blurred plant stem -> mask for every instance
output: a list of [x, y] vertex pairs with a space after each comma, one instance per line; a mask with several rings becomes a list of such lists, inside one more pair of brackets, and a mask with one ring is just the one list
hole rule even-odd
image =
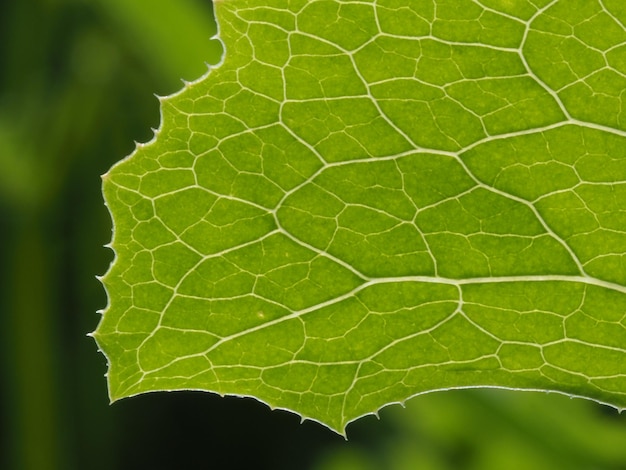
[[7, 398], [10, 420], [14, 423], [13, 431], [9, 437], [10, 451], [6, 469], [39, 469], [43, 470], [64, 469], [69, 467], [63, 439], [65, 431], [62, 423], [59, 391], [58, 336], [53, 334], [57, 316], [53, 309], [56, 304], [50, 280], [53, 276], [54, 262], [51, 258], [51, 251], [39, 221], [32, 216], [13, 225], [12, 248], [9, 261], [5, 267], [13, 276], [5, 328], [5, 343], [10, 350], [9, 356], [11, 360], [7, 372], [7, 383], [11, 385]]
[[2, 100], [0, 107], [3, 129], [1, 137], [2, 202], [7, 215], [3, 236], [5, 255], [3, 262], [4, 282], [3, 342], [6, 365], [4, 410], [8, 418], [3, 423], [6, 440], [2, 464], [7, 468], [19, 470], [52, 470], [68, 468], [67, 454], [62, 443], [62, 406], [60, 406], [58, 336], [54, 334], [58, 321], [54, 289], [55, 267], [54, 256], [41, 215], [55, 191], [49, 183], [53, 180], [62, 181], [66, 173], [54, 171], [60, 163], [58, 148], [48, 153], [52, 133], [46, 132], [51, 123], [48, 97], [56, 87], [50, 73], [53, 54], [51, 38], [55, 24], [49, 20], [57, 16], [58, 5], [40, 0], [32, 2], [10, 2], [3, 10], [3, 42], [20, 46], [4, 48], [2, 56]]

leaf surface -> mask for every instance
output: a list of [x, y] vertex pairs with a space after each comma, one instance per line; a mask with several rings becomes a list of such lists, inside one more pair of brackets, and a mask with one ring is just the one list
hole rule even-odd
[[349, 421], [426, 391], [477, 386], [556, 391], [592, 399], [621, 408], [626, 406], [626, 12], [619, 0], [380, 0], [376, 1], [222, 0], [214, 5], [226, 54], [221, 64], [177, 94], [162, 100], [162, 123], [153, 141], [143, 145], [104, 176], [103, 191], [114, 222], [115, 261], [103, 279], [110, 300], [94, 336], [109, 361], [108, 381], [111, 400], [150, 391], [192, 389], [257, 398], [273, 407], [290, 410], [343, 434]]

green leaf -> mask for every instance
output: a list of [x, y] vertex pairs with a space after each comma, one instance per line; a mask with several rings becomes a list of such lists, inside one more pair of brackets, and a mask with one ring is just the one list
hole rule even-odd
[[624, 408], [626, 401], [626, 10], [620, 0], [380, 0], [376, 1], [230, 0], [214, 4], [226, 55], [221, 64], [174, 96], [162, 98], [162, 124], [153, 141], [143, 145], [104, 176], [104, 195], [114, 221], [115, 261], [103, 279], [110, 301], [94, 336], [109, 360], [108, 380], [111, 400], [150, 391], [190, 389], [257, 398], [275, 408], [287, 409], [343, 433], [348, 422], [426, 391], [477, 386], [556, 391]]

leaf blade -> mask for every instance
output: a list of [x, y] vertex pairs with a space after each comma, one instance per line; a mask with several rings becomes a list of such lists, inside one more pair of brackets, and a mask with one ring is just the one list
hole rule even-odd
[[[163, 122], [153, 142], [143, 146], [104, 176], [103, 191], [115, 225], [112, 245], [117, 257], [103, 280], [111, 301], [94, 336], [109, 360], [109, 389], [112, 400], [152, 390], [196, 389], [254, 397], [274, 407], [288, 409], [343, 433], [349, 421], [420, 393], [448, 388], [485, 386], [557, 391], [626, 407], [626, 220], [626, 139], [619, 109], [582, 92], [574, 100], [539, 59], [569, 44], [535, 39], [545, 32], [556, 35], [598, 16], [613, 25], [606, 42], [596, 41], [588, 47], [620, 50], [619, 11], [594, 2], [583, 19], [568, 16], [570, 0], [519, 4], [520, 11], [499, 10], [495, 2], [469, 3], [467, 11], [449, 9], [443, 1], [436, 13], [427, 2], [306, 2], [235, 0], [215, 4], [226, 55], [223, 64], [176, 95], [162, 100]], [[583, 75], [580, 82], [618, 101], [619, 73], [600, 79], [572, 63], [572, 70]], [[429, 24], [433, 34], [399, 37], [385, 31], [394, 15], [419, 29]], [[336, 19], [343, 29], [328, 28], [319, 15]], [[577, 41], [588, 40], [587, 29], [580, 27]]]

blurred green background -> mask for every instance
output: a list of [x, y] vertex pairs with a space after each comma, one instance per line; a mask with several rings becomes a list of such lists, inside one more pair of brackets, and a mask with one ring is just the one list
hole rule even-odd
[[483, 390], [454, 391], [421, 396], [410, 401], [406, 410], [396, 405], [382, 411], [380, 420], [369, 416], [348, 427], [349, 442], [313, 422], [300, 423], [296, 415], [271, 410], [255, 401], [195, 393], [150, 394], [108, 405], [105, 380], [106, 362], [87, 333], [94, 330], [107, 299], [96, 275], [105, 273], [113, 253], [102, 246], [110, 241], [111, 223], [100, 192], [100, 175], [134, 149], [134, 141], [149, 141], [159, 123], [158, 100], [154, 97], [179, 91], [182, 79], [193, 80], [207, 71], [206, 63], [218, 63], [222, 52], [220, 43], [211, 39], [216, 30], [209, 0], [7, 0], [0, 7], [0, 347], [2, 352], [0, 469], [238, 469], [242, 468], [336, 470], [365, 469], [626, 469], [626, 417], [607, 407], [555, 395]]

